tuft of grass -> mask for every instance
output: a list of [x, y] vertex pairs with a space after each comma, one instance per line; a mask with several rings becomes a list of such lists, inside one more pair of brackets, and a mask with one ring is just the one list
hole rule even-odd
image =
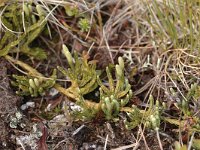
[[153, 38], [155, 42], [159, 45], [163, 45], [165, 49], [168, 48], [164, 46], [169, 46], [169, 45], [176, 49], [177, 48], [186, 48], [193, 51], [199, 51], [200, 46], [199, 43], [200, 34], [198, 30], [199, 30], [200, 20], [200, 12], [199, 14], [200, 9], [199, 4], [197, 0], [192, 1], [190, 0], [176, 0], [172, 1], [168, 0], [164, 0], [162, 1], [151, 1], [153, 2], [146, 4], [148, 5], [148, 9], [149, 15], [148, 20], [153, 30]]

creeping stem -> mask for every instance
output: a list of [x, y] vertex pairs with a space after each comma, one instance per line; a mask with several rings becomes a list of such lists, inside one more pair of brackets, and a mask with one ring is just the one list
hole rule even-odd
[[[27, 71], [30, 76], [36, 77], [42, 79], [42, 78], [45, 79], [43, 78], [49, 79], [45, 77], [35, 69], [30, 66], [27, 64], [19, 60], [17, 60], [12, 57], [8, 55], [6, 55], [4, 56], [7, 61], [8, 59], [8, 61], [20, 66], [22, 68]], [[53, 87], [61, 93], [65, 95], [72, 101], [78, 101], [79, 99], [73, 91], [75, 91], [71, 88], [73, 87], [66, 88], [68, 89], [62, 87], [60, 84], [56, 83]], [[86, 100], [85, 103], [87, 106], [92, 108], [99, 109], [100, 104], [98, 103], [92, 102], [88, 100]]]
[[[35, 69], [30, 66], [27, 64], [19, 60], [17, 60], [12, 57], [8, 55], [4, 55], [5, 59], [8, 60], [8, 61], [20, 66], [22, 68], [28, 72], [28, 74], [34, 77], [40, 78], [43, 79], [50, 79], [46, 77], [45, 77]], [[64, 88], [59, 84], [57, 82], [54, 86], [54, 88], [58, 90], [61, 93], [65, 95], [70, 99], [68, 100], [75, 101], [73, 102], [79, 101], [79, 97], [72, 91], [74, 91], [73, 88], [74, 87]], [[87, 108], [92, 108], [97, 110], [101, 110], [100, 109], [101, 104], [99, 103], [93, 102], [89, 100], [85, 100], [85, 104], [89, 107]], [[165, 121], [170, 123], [173, 124], [180, 126], [183, 124], [179, 122], [175, 119], [164, 119]], [[121, 111], [126, 112], [132, 112], [132, 108], [130, 107], [123, 107], [119, 110]], [[140, 112], [144, 115], [146, 114], [145, 110], [140, 110]]]

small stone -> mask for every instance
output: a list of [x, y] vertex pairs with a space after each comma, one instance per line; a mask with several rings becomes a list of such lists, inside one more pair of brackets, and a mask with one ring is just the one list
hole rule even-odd
[[29, 107], [34, 108], [35, 106], [35, 102], [28, 102], [25, 104]]
[[34, 108], [35, 106], [35, 102], [27, 102], [27, 103], [22, 105], [21, 108], [21, 110], [25, 110], [30, 107], [30, 108]]
[[58, 90], [54, 89], [56, 88], [51, 88], [49, 92], [49, 95], [53, 97], [57, 95], [59, 93]]
[[24, 104], [20, 107], [21, 109], [22, 110], [26, 110], [28, 108], [26, 104]]

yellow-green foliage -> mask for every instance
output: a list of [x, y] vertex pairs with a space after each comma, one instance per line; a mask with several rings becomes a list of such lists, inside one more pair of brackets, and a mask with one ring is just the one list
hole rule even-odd
[[144, 124], [148, 127], [157, 130], [155, 129], [159, 129], [161, 120], [161, 112], [160, 112], [163, 108], [159, 105], [159, 101], [157, 99], [155, 105], [154, 104], [154, 99], [152, 95], [150, 95], [149, 100], [150, 104], [149, 105], [148, 112], [147, 110], [144, 114], [144, 122], [145, 120]]
[[24, 95], [26, 96], [31, 95], [32, 97], [36, 97], [40, 95], [44, 95], [45, 91], [46, 91], [52, 87], [54, 86], [56, 78], [57, 78], [56, 74], [56, 70], [54, 69], [53, 73], [50, 77], [49, 79], [45, 79], [29, 76], [23, 76], [13, 75], [13, 77], [17, 80], [11, 82], [12, 85], [18, 87], [18, 91], [16, 93], [20, 95]]
[[[63, 53], [66, 57], [70, 68], [64, 69], [66, 68], [58, 67], [58, 68], [66, 77], [70, 79], [71, 85], [66, 91], [71, 97], [73, 97], [82, 108], [83, 109], [79, 112], [79, 116], [82, 116], [83, 119], [86, 119], [94, 117], [96, 113], [100, 112], [101, 110], [105, 113], [105, 118], [109, 120], [117, 117], [120, 110], [123, 107], [128, 103], [133, 94], [131, 88], [131, 86], [127, 80], [124, 75], [124, 63], [123, 59], [119, 56], [118, 63], [115, 68], [115, 73], [116, 83], [113, 78], [109, 69], [106, 69], [108, 80], [109, 85], [106, 87], [100, 78], [100, 71], [96, 70], [96, 61], [88, 61], [89, 56], [85, 53], [83, 53], [82, 57], [78, 57], [78, 53], [74, 53], [74, 57], [73, 58], [67, 47], [63, 44]], [[20, 76], [14, 75], [15, 81], [12, 82], [13, 85], [18, 87], [18, 94], [25, 95], [30, 95], [35, 97], [39, 95], [43, 95], [44, 91], [54, 86], [56, 78], [56, 73], [55, 70], [53, 74], [49, 79], [33, 77], [34, 76]], [[95, 90], [98, 86], [99, 83], [100, 89], [99, 87], [100, 96], [100, 104], [91, 103], [95, 106], [94, 107], [88, 106], [88, 101], [84, 100], [84, 95], [88, 94]]]
[[139, 125], [140, 124], [144, 124], [147, 128], [151, 128], [156, 130], [159, 129], [161, 120], [161, 110], [164, 109], [160, 106], [158, 100], [154, 106], [154, 99], [152, 95], [150, 95], [149, 98], [149, 106], [148, 110], [144, 111], [143, 113], [135, 106], [132, 107], [132, 111], [129, 113], [127, 113], [129, 117], [129, 121], [127, 121], [126, 119], [125, 124], [128, 129], [132, 129]]
[[88, 32], [90, 28], [90, 23], [88, 19], [86, 18], [80, 18], [79, 22], [78, 20], [78, 25], [82, 32]]
[[[0, 37], [1, 35], [0, 42], [0, 56], [4, 56], [8, 54], [9, 53], [16, 52], [20, 52], [37, 59], [44, 59], [46, 58], [46, 54], [43, 49], [42, 49], [38, 47], [30, 47], [30, 45], [39, 35], [43, 30], [45, 26], [46, 22], [44, 15], [44, 12], [40, 5], [35, 6], [26, 2], [24, 5], [20, 5], [16, 3], [11, 3], [6, 6], [0, 7], [0, 8], [3, 12], [1, 16], [2, 25], [4, 30], [4, 31], [1, 32]], [[37, 13], [39, 17], [39, 19], [37, 19], [36, 15], [33, 13]]]
[[64, 44], [63, 48], [63, 52], [66, 57], [68, 61], [69, 66], [70, 66], [67, 70], [61, 67], [58, 67], [58, 68], [65, 76], [69, 78], [71, 83], [72, 83], [71, 88], [71, 92], [77, 95], [76, 93], [78, 93], [78, 95], [84, 95], [89, 93], [93, 91], [99, 85], [96, 83], [97, 75], [99, 73], [96, 69], [96, 63], [93, 61], [89, 61], [88, 63], [88, 56], [87, 54], [83, 54], [83, 55], [80, 59], [75, 51], [74, 55], [74, 59], [72, 56], [67, 47]]
[[98, 84], [99, 84], [101, 107], [102, 110], [105, 114], [106, 119], [112, 119], [116, 117], [117, 117], [121, 107], [125, 106], [128, 102], [129, 100], [132, 96], [132, 92], [131, 87], [127, 80], [124, 76], [124, 63], [122, 58], [120, 57], [118, 61], [120, 65], [116, 65], [116, 73], [115, 75], [117, 79], [117, 83], [114, 83], [114, 79], [112, 78], [110, 70], [107, 68], [106, 70], [108, 78], [109, 87], [106, 87], [102, 82], [99, 77], [100, 73], [96, 70], [96, 65], [94, 61], [89, 61], [88, 63], [88, 57], [85, 53], [80, 59], [77, 54], [76, 52], [74, 55], [74, 59], [66, 46], [63, 46], [63, 52], [67, 59], [70, 67], [67, 70], [63, 68], [59, 67], [58, 68], [62, 73], [70, 79], [71, 83], [72, 83], [70, 89], [69, 87], [69, 91], [78, 97], [79, 97], [79, 105], [80, 103], [83, 109], [80, 113], [84, 114], [84, 117], [93, 115], [98, 112], [96, 111], [89, 111], [88, 108], [85, 108], [83, 95], [87, 94], [93, 91], [97, 88]]
[[82, 110], [73, 112], [73, 116], [74, 114], [77, 118], [86, 120], [89, 119], [93, 118], [98, 111], [98, 110], [93, 109], [88, 107], [85, 103], [85, 101], [83, 97], [84, 95], [89, 93], [93, 91], [97, 88], [98, 85], [96, 79], [97, 81], [97, 75], [101, 74], [100, 73], [97, 69], [96, 71], [96, 62], [94, 61], [88, 61], [88, 54], [84, 53], [83, 53], [82, 57], [78, 57], [78, 55], [75, 51], [73, 58], [72, 56], [68, 49], [64, 44], [63, 46], [63, 53], [67, 59], [69, 66], [70, 67], [66, 69], [61, 67], [58, 67], [58, 71], [59, 69], [66, 77], [70, 79], [71, 85], [68, 89], [68, 93], [69, 92], [75, 96], [78, 99], [77, 104], [81, 106], [82, 108]]
[[120, 108], [125, 106], [129, 101], [133, 94], [132, 93], [131, 86], [128, 81], [129, 80], [124, 77], [124, 62], [122, 58], [120, 57], [119, 56], [118, 63], [120, 63], [115, 66], [115, 71], [116, 83], [114, 83], [114, 80], [108, 67], [107, 66], [106, 71], [108, 79], [108, 82], [109, 84], [107, 88], [102, 82], [98, 76], [97, 80], [98, 82], [100, 87], [100, 91], [101, 107], [106, 116], [106, 117], [108, 120], [113, 118], [117, 116], [120, 110]]
[[132, 107], [132, 111], [129, 113], [127, 113], [128, 116], [130, 121], [126, 120], [125, 123], [126, 128], [128, 129], [132, 129], [136, 127], [140, 124], [142, 123], [143, 115], [138, 108], [134, 105]]
[[[88, 56], [85, 54], [80, 57], [75, 53], [73, 58], [66, 46], [63, 46], [63, 52], [67, 59], [68, 60], [69, 68], [65, 69], [61, 67], [57, 67], [71, 82], [71, 86], [66, 89], [55, 83], [56, 81], [56, 72], [54, 71], [53, 75], [49, 79], [45, 78], [38, 72], [34, 69], [27, 65], [19, 61], [14, 60], [10, 56], [5, 58], [19, 65], [26, 70], [28, 70], [31, 75], [25, 76], [13, 76], [17, 80], [11, 83], [18, 87], [18, 94], [35, 96], [42, 95], [45, 91], [54, 86], [56, 89], [74, 100], [81, 106], [81, 110], [77, 112], [74, 112], [75, 115], [84, 120], [93, 118], [98, 113], [103, 112], [106, 119], [109, 120], [115, 120], [118, 116], [119, 112], [122, 111], [128, 112], [129, 119], [125, 120], [126, 127], [130, 129], [134, 128], [140, 124], [144, 124], [145, 127], [152, 128], [158, 130], [160, 126], [161, 120], [183, 127], [185, 121], [188, 117], [192, 117], [195, 120], [196, 124], [190, 128], [195, 131], [199, 131], [199, 118], [191, 115], [195, 114], [189, 108], [190, 99], [198, 98], [199, 86], [195, 85], [197, 84], [191, 86], [191, 88], [185, 97], [189, 99], [183, 99], [178, 105], [174, 104], [180, 109], [180, 111], [183, 115], [181, 122], [177, 119], [173, 119], [161, 116], [164, 107], [160, 106], [159, 102], [154, 100], [152, 96], [149, 97], [149, 106], [147, 110], [141, 110], [135, 106], [131, 107], [126, 107], [128, 103], [132, 96], [132, 92], [131, 87], [128, 81], [124, 75], [124, 63], [123, 59], [119, 56], [118, 63], [115, 67], [115, 76], [111, 75], [111, 71], [107, 66], [106, 70], [108, 81], [104, 83], [100, 78], [100, 74], [96, 67], [95, 61], [88, 61]], [[86, 100], [83, 95], [89, 94], [93, 91], [98, 88], [97, 82], [99, 84], [100, 102], [98, 103], [92, 102], [92, 100]], [[177, 93], [171, 90], [173, 97]]]

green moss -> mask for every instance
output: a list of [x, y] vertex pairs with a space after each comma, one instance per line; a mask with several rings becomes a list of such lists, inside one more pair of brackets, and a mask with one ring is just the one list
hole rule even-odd
[[80, 18], [78, 22], [78, 25], [82, 32], [88, 32], [90, 28], [90, 23], [88, 19], [86, 18]]

